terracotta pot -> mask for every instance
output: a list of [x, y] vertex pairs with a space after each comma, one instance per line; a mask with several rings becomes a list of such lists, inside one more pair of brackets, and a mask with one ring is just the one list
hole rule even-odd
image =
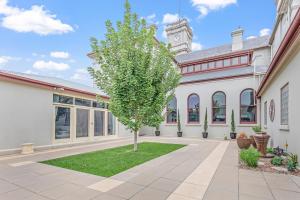
[[257, 149], [262, 155], [264, 158], [266, 155], [266, 153], [268, 141], [270, 137], [270, 135], [264, 134], [257, 134], [253, 136], [257, 146]]
[[250, 147], [251, 143], [251, 139], [247, 138], [237, 138], [237, 143], [240, 149], [248, 149]]
[[252, 134], [249, 138], [251, 139], [251, 143], [254, 148], [257, 148], [256, 141], [255, 143], [254, 136]]

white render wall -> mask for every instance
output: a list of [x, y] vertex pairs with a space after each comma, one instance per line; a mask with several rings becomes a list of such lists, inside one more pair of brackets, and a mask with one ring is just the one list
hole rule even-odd
[[20, 148], [22, 143], [33, 143], [36, 145], [47, 145], [51, 144], [52, 123], [53, 119], [52, 114], [53, 114], [52, 99], [53, 99], [51, 91], [8, 82], [0, 80], [0, 150], [9, 149]]
[[[249, 135], [253, 134], [251, 127], [255, 125], [240, 124], [239, 115], [240, 117], [240, 94], [244, 89], [251, 88], [255, 89], [256, 83], [252, 76], [250, 77], [246, 77], [199, 83], [183, 85], [181, 85], [177, 88], [175, 93], [177, 100], [177, 106], [180, 111], [181, 122], [183, 133], [183, 137], [191, 137], [202, 138], [203, 126], [204, 119], [205, 115], [205, 110], [207, 106], [208, 114], [208, 138], [224, 138], [225, 133], [229, 139], [231, 116], [231, 112], [233, 108], [235, 113], [236, 133], [242, 132], [242, 131]], [[226, 95], [226, 124], [212, 124], [211, 120], [212, 95], [218, 91], [223, 91]], [[200, 100], [200, 124], [187, 124], [187, 100], [188, 96], [193, 93], [199, 94]], [[163, 122], [160, 127], [161, 135], [164, 136], [177, 136], [177, 124], [166, 124], [166, 122]], [[149, 135], [154, 135], [155, 128], [145, 127], [141, 131], [141, 133]], [[257, 122], [259, 122], [259, 115], [258, 113], [259, 109], [257, 106]]]
[[[267, 125], [266, 130], [268, 134], [270, 134], [273, 139], [274, 147], [281, 146], [279, 147], [284, 148], [285, 143], [288, 142], [288, 151], [300, 155], [300, 145], [299, 147], [300, 137], [299, 115], [300, 109], [300, 92], [299, 88], [300, 84], [300, 77], [299, 79], [300, 71], [299, 65], [300, 61], [300, 53], [298, 48], [298, 52], [295, 56], [290, 63], [286, 64], [284, 69], [278, 73], [279, 75], [275, 77], [267, 89], [263, 93], [261, 98], [261, 102], [262, 124], [264, 118], [263, 105], [266, 100], [268, 104], [268, 113], [270, 102], [273, 98], [275, 102], [275, 118], [273, 122], [271, 122], [268, 114], [267, 120]], [[289, 83], [289, 130], [283, 130], [280, 124], [280, 89], [287, 83]]]

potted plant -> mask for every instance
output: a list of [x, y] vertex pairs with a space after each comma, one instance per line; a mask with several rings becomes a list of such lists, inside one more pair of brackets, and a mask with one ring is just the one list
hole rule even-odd
[[240, 132], [242, 133], [239, 133], [237, 139], [237, 143], [240, 149], [248, 149], [250, 147], [251, 143], [251, 138], [250, 140], [244, 132]]
[[262, 155], [264, 158], [266, 155], [266, 153], [268, 141], [270, 137], [270, 135], [267, 135], [266, 132], [262, 131], [261, 126], [255, 126], [251, 129], [257, 134], [253, 135], [253, 137], [255, 142], [258, 150]]
[[208, 127], [207, 116], [207, 107], [206, 109], [204, 123], [204, 131], [202, 133], [203, 138], [207, 138], [208, 136], [208, 132], [207, 131]]
[[178, 137], [182, 137], [181, 123], [180, 118], [180, 114], [178, 109], [177, 118], [177, 129], [178, 127], [177, 135]]
[[155, 133], [156, 136], [160, 136], [160, 133], [159, 126], [156, 126]]
[[232, 139], [236, 139], [236, 131], [235, 133], [236, 129], [234, 118], [234, 110], [232, 110], [231, 117], [231, 127], [230, 138]]

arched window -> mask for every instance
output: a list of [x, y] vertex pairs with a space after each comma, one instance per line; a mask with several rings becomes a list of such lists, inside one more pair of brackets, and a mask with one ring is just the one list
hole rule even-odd
[[167, 104], [167, 123], [176, 123], [177, 121], [177, 101], [176, 97], [172, 97], [174, 98]]
[[199, 116], [199, 112], [200, 100], [198, 95], [196, 94], [191, 94], [188, 98], [188, 122], [191, 123], [195, 123], [200, 122]]
[[226, 123], [226, 96], [224, 92], [218, 91], [220, 92], [215, 92], [212, 97], [212, 122], [215, 123]]
[[240, 97], [240, 122], [243, 123], [256, 123], [256, 108], [255, 97], [255, 93], [253, 89], [246, 89], [242, 91]]

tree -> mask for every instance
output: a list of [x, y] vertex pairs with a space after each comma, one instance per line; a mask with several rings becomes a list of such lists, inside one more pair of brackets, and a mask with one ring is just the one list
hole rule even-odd
[[145, 20], [138, 18], [137, 14], [132, 14], [128, 0], [126, 0], [124, 18], [122, 22], [118, 21], [115, 28], [110, 21], [106, 21], [106, 26], [107, 32], [104, 40], [100, 41], [94, 38], [91, 39], [91, 44], [93, 56], [99, 68], [89, 68], [90, 73], [94, 79], [97, 86], [101, 89], [110, 97], [109, 102], [109, 109], [118, 120], [134, 133], [134, 151], [137, 151], [137, 135], [142, 126], [150, 126], [155, 127], [163, 121], [163, 110], [174, 94], [175, 89], [179, 83], [180, 75], [174, 64], [173, 55], [170, 51], [170, 47], [160, 42], [155, 39], [155, 29], [153, 26], [147, 27]]
[[235, 133], [236, 128], [235, 125], [234, 114], [234, 110], [232, 110], [231, 117], [231, 132], [234, 133]]
[[207, 107], [206, 109], [204, 123], [204, 132], [207, 132], [208, 126], [207, 112]]

